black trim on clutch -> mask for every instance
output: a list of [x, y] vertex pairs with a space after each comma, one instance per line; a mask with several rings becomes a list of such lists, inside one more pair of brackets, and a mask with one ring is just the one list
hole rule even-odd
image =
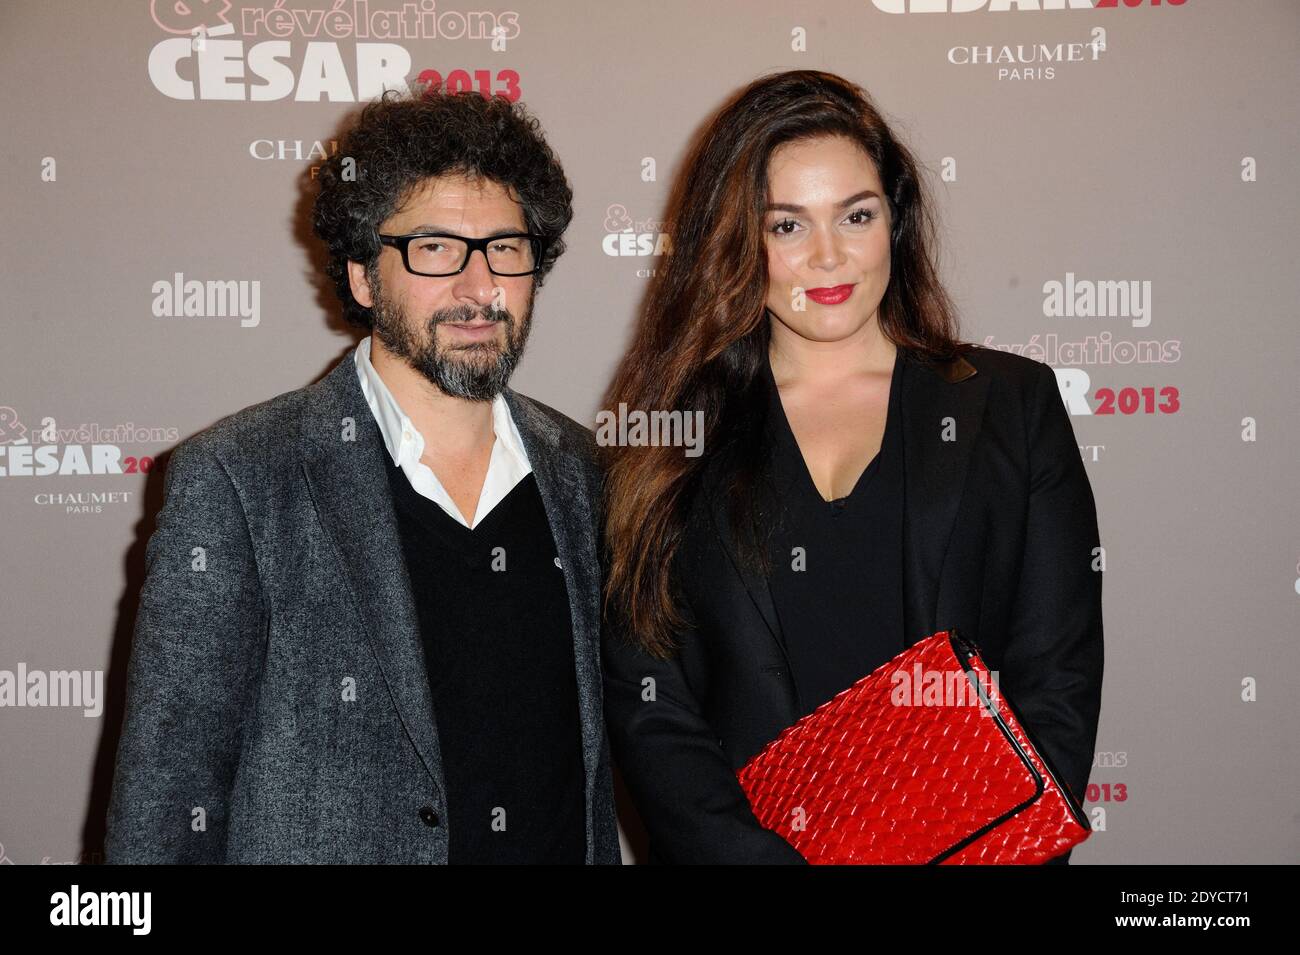
[[[955, 628], [949, 630], [949, 642], [955, 656], [976, 692], [981, 703], [990, 713], [999, 729], [1025, 766], [1035, 783], [1035, 792], [1030, 798], [997, 817], [931, 859], [927, 864], [938, 864], [960, 851], [1036, 802], [1046, 792], [1043, 778], [990, 699], [969, 662], [971, 657], [979, 654], [979, 649], [972, 641], [960, 636]], [[1051, 778], [1062, 794], [1072, 815], [1078, 823], [1086, 829], [1090, 828], [1085, 815], [1068, 788], [1061, 784], [1059, 775], [1042, 749], [1035, 744], [1034, 748]], [[1026, 736], [1033, 743], [1025, 724], [1004, 695], [1004, 701]]]

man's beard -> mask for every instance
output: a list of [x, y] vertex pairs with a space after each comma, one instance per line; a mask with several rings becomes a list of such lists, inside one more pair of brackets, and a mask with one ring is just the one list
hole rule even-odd
[[[447, 395], [477, 401], [491, 401], [505, 388], [522, 355], [530, 331], [533, 294], [531, 290], [518, 320], [507, 308], [494, 309], [491, 305], [476, 307], [464, 304], [436, 311], [428, 319], [422, 333], [418, 334], [405, 311], [385, 296], [377, 272], [370, 279], [374, 334], [390, 352], [404, 360]], [[454, 346], [439, 345], [436, 334], [437, 325], [447, 322], [465, 322], [477, 320], [505, 322], [505, 347], [496, 341], [474, 342]]]

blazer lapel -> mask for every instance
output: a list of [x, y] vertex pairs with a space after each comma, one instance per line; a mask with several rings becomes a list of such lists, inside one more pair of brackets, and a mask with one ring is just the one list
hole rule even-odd
[[[938, 610], [940, 573], [957, 514], [970, 457], [980, 430], [989, 382], [987, 376], [976, 379], [976, 368], [961, 357], [945, 363], [910, 362], [903, 377], [902, 416], [904, 455], [904, 495], [903, 572], [905, 643], [907, 647], [934, 632]], [[710, 507], [717, 535], [776, 645], [789, 665], [788, 655], [767, 579], [742, 567], [732, 540], [725, 496], [712, 493]]]
[[366, 628], [366, 634], [407, 733], [442, 794], [446, 793], [423, 653], [422, 639], [385, 468], [392, 466], [358, 382], [352, 348], [329, 374], [310, 388], [302, 432], [303, 471], [315, 509], [336, 550], [345, 573], [343, 582], [349, 589]]
[[956, 519], [972, 452], [981, 430], [990, 377], [978, 377], [974, 365], [960, 357], [942, 364], [911, 362], [904, 377], [903, 412], [905, 477], [904, 496], [903, 570], [905, 645], [909, 647], [936, 631], [942, 611], [941, 572]]
[[596, 544], [596, 516], [586, 476], [591, 464], [581, 461], [576, 453], [563, 447], [558, 426], [526, 397], [507, 387], [502, 392], [521, 437], [541, 496], [566, 583], [571, 614], [580, 719], [583, 729], [582, 749], [587, 781], [587, 862], [594, 861], [593, 803], [604, 730], [600, 660], [600, 576]]
[[704, 481], [704, 485], [710, 489], [709, 509], [712, 516], [715, 532], [729, 560], [743, 584], [751, 600], [758, 611], [769, 633], [786, 662], [787, 672], [790, 672], [789, 658], [767, 578], [751, 570], [740, 559], [733, 539], [728, 502], [725, 495], [713, 492], [716, 486], [714, 481]]

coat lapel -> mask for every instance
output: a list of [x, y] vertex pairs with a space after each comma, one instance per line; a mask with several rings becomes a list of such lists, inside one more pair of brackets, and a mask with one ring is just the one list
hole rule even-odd
[[304, 473], [317, 514], [334, 545], [345, 573], [344, 578], [365, 625], [368, 639], [405, 728], [426, 767], [444, 796], [446, 792], [423, 653], [423, 643], [385, 468], [392, 465], [359, 385], [352, 349], [327, 376], [311, 387], [303, 422], [302, 447]]
[[[904, 453], [904, 492], [903, 575], [905, 642], [908, 647], [934, 632], [938, 612], [940, 573], [957, 514], [970, 457], [981, 427], [989, 380], [987, 376], [977, 378], [975, 366], [961, 357], [945, 363], [910, 362], [903, 377], [902, 418]], [[710, 499], [715, 531], [771, 636], [789, 665], [786, 648], [767, 578], [746, 570], [739, 561], [731, 535], [727, 505], [722, 494], [713, 494]], [[945, 441], [945, 429], [952, 438]]]
[[[749, 596], [765, 624], [766, 628], [785, 660], [789, 672], [789, 662], [784, 639], [767, 578], [751, 570], [739, 557], [732, 533], [728, 501], [725, 495], [718, 493], [710, 493], [710, 508], [715, 532], [731, 564], [742, 581]], [[709, 481], [706, 486], [716, 488], [715, 482]]]
[[903, 574], [905, 645], [909, 647], [936, 631], [941, 613], [941, 573], [958, 512], [971, 455], [981, 429], [990, 377], [977, 375], [975, 367], [962, 357], [942, 364], [910, 362], [905, 375], [902, 408], [905, 476], [904, 487]]
[[604, 730], [600, 653], [599, 605], [601, 584], [596, 546], [596, 516], [586, 475], [592, 465], [581, 461], [576, 453], [563, 447], [558, 426], [527, 397], [507, 388], [502, 391], [521, 438], [541, 496], [566, 583], [571, 615], [580, 718], [583, 729], [583, 756], [587, 782], [587, 862], [594, 861], [594, 797]]

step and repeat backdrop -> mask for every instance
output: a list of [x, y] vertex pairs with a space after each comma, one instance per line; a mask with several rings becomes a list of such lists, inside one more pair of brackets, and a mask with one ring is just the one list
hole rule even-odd
[[[0, 6], [1, 259], [4, 285], [0, 375], [0, 863], [99, 862], [147, 539], [162, 496], [160, 456], [225, 415], [319, 379], [357, 339], [342, 320], [308, 224], [317, 170], [362, 102], [422, 78], [524, 101], [539, 118], [576, 191], [567, 249], [538, 297], [529, 347], [512, 385], [591, 426], [663, 245], [665, 200], [691, 134], [730, 93], [771, 70], [830, 69], [866, 87], [923, 164], [940, 217], [942, 276], [961, 312], [962, 338], [1043, 361], [1057, 369], [1097, 502], [1105, 562], [1105, 683], [1097, 751], [1085, 805], [1095, 830], [1072, 863], [1300, 862], [1300, 682], [1300, 522], [1297, 439], [1300, 6], [1295, 0], [711, 0], [507, 0], [6, 0]], [[212, 282], [231, 293], [206, 308]], [[627, 823], [625, 859], [638, 855]]]

